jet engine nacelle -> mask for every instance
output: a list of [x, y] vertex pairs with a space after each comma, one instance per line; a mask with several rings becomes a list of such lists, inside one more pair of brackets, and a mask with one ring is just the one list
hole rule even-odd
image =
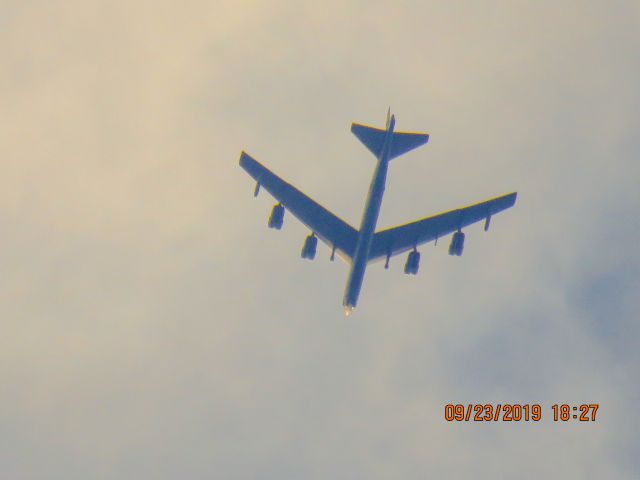
[[278, 204], [273, 207], [271, 214], [269, 218], [268, 223], [269, 228], [282, 229], [284, 214], [285, 210], [283, 205]]
[[454, 233], [452, 240], [449, 247], [449, 255], [461, 256], [463, 252], [465, 235], [463, 232], [459, 231]]
[[420, 260], [420, 253], [415, 250], [409, 253], [404, 269], [404, 274], [410, 274], [415, 275], [418, 273]]
[[301, 253], [301, 258], [306, 259], [312, 260], [315, 258], [317, 247], [318, 240], [313, 233], [305, 239]]

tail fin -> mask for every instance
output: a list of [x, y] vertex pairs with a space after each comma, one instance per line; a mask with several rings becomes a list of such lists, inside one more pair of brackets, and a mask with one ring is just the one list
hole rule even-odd
[[[421, 133], [412, 133], [394, 132], [391, 141], [391, 147], [389, 153], [389, 160], [408, 152], [428, 142], [429, 135]], [[376, 158], [379, 158], [387, 131], [355, 123], [353, 123], [351, 129], [352, 133], [363, 143]]]

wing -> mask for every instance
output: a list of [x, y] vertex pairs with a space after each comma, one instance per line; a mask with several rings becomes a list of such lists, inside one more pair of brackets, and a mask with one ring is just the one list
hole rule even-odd
[[357, 233], [355, 229], [269, 170], [243, 151], [240, 157], [240, 166], [275, 198], [289, 211], [305, 225], [310, 229], [326, 244], [331, 248], [336, 248], [336, 252], [349, 260], [353, 257], [357, 240]]
[[380, 231], [374, 234], [368, 260], [373, 261], [384, 257], [398, 254], [409, 250], [419, 245], [446, 235], [464, 227], [487, 218], [486, 229], [488, 225], [488, 220], [491, 216], [508, 208], [515, 204], [517, 193], [515, 192], [473, 205], [426, 218], [400, 226]]

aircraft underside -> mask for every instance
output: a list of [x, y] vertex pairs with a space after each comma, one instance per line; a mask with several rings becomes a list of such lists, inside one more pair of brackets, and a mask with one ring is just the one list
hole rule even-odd
[[389, 161], [426, 143], [429, 138], [429, 134], [395, 132], [395, 117], [388, 114], [385, 130], [354, 123], [350, 129], [377, 159], [359, 230], [355, 229], [297, 189], [280, 178], [243, 151], [240, 157], [240, 166], [256, 180], [255, 197], [263, 186], [279, 202], [273, 207], [268, 223], [269, 228], [282, 229], [285, 211], [289, 211], [310, 229], [311, 233], [305, 240], [301, 253], [302, 258], [311, 260], [315, 258], [318, 238], [330, 248], [332, 261], [336, 254], [350, 264], [343, 302], [345, 315], [350, 315], [357, 304], [368, 263], [384, 258], [387, 269], [390, 257], [409, 251], [404, 270], [405, 274], [416, 275], [419, 269], [420, 257], [417, 247], [423, 244], [453, 233], [449, 254], [455, 256], [462, 255], [465, 237], [462, 228], [484, 219], [484, 230], [488, 230], [492, 216], [514, 205], [518, 194], [514, 192], [472, 205], [421, 219], [402, 225], [380, 231], [375, 230], [382, 201]]

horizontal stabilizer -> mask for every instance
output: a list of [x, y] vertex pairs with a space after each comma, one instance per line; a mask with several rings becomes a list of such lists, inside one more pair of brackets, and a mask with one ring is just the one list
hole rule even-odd
[[378, 158], [382, 150], [386, 133], [386, 130], [376, 128], [364, 125], [353, 123], [351, 127], [352, 132], [369, 150], [376, 158]]
[[408, 133], [394, 132], [391, 145], [391, 149], [389, 155], [389, 160], [398, 157], [418, 147], [427, 143], [429, 138], [429, 134], [417, 133]]
[[[428, 142], [429, 135], [421, 133], [413, 133], [393, 132], [391, 142], [388, 159], [390, 160], [410, 151]], [[351, 129], [352, 133], [361, 141], [376, 158], [380, 157], [387, 131], [369, 126], [353, 123]]]

